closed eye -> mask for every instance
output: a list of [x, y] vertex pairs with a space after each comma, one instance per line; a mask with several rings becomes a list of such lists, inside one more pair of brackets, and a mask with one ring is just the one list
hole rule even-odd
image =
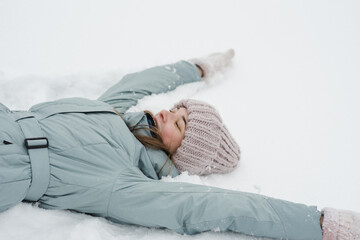
[[185, 128], [184, 126], [185, 130], [187, 127], [187, 122], [184, 116], [182, 117], [184, 124]]
[[175, 123], [177, 128], [181, 131], [181, 129], [177, 121], [176, 123]]

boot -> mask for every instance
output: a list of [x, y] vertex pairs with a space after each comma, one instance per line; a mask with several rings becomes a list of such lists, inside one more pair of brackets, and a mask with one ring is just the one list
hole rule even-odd
[[212, 77], [216, 72], [220, 71], [230, 64], [231, 63], [231, 59], [234, 57], [235, 53], [233, 49], [230, 49], [223, 53], [214, 53], [206, 57], [200, 58], [195, 58], [188, 60], [198, 66], [203, 71], [203, 75], [202, 77], [206, 79]]
[[360, 214], [352, 211], [332, 209], [333, 208], [326, 208], [321, 212], [324, 214], [324, 218], [322, 227], [323, 231], [323, 240], [360, 240]]

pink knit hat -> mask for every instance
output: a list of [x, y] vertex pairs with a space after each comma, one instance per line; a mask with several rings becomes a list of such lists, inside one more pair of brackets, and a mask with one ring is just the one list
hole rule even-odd
[[188, 123], [184, 138], [180, 146], [172, 156], [175, 165], [179, 171], [187, 171], [191, 174], [200, 175], [207, 175], [213, 173], [225, 173], [229, 172], [235, 168], [240, 158], [240, 151], [239, 147], [226, 128], [223, 124], [220, 116], [214, 108], [206, 103], [197, 100], [187, 99], [179, 102], [173, 107], [185, 107], [188, 112]]

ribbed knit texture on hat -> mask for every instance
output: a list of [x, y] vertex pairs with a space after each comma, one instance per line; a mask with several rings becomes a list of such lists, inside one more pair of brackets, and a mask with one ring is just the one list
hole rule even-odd
[[332, 209], [333, 208], [325, 208], [323, 211], [324, 215], [323, 228], [323, 240], [360, 240], [360, 214], [352, 211]]
[[240, 151], [239, 147], [226, 128], [223, 124], [220, 116], [214, 108], [206, 103], [197, 100], [187, 99], [179, 102], [175, 107], [183, 107], [187, 108], [188, 114], [188, 123], [184, 138], [180, 146], [172, 157], [175, 165], [179, 171], [187, 171], [191, 174], [201, 175], [205, 175], [213, 173], [225, 173], [229, 172], [235, 168], [240, 158]]

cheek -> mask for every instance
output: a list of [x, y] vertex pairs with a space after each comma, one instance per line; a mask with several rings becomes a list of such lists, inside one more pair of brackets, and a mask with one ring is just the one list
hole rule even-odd
[[165, 126], [162, 130], [161, 132], [161, 136], [162, 140], [165, 145], [169, 146], [169, 145], [172, 141], [173, 136], [172, 136], [173, 134], [173, 130], [172, 132], [171, 128]]
[[176, 132], [176, 129], [169, 127], [164, 127], [162, 130], [161, 135], [163, 143], [167, 146], [172, 148], [176, 148], [180, 146], [182, 138], [181, 135]]

